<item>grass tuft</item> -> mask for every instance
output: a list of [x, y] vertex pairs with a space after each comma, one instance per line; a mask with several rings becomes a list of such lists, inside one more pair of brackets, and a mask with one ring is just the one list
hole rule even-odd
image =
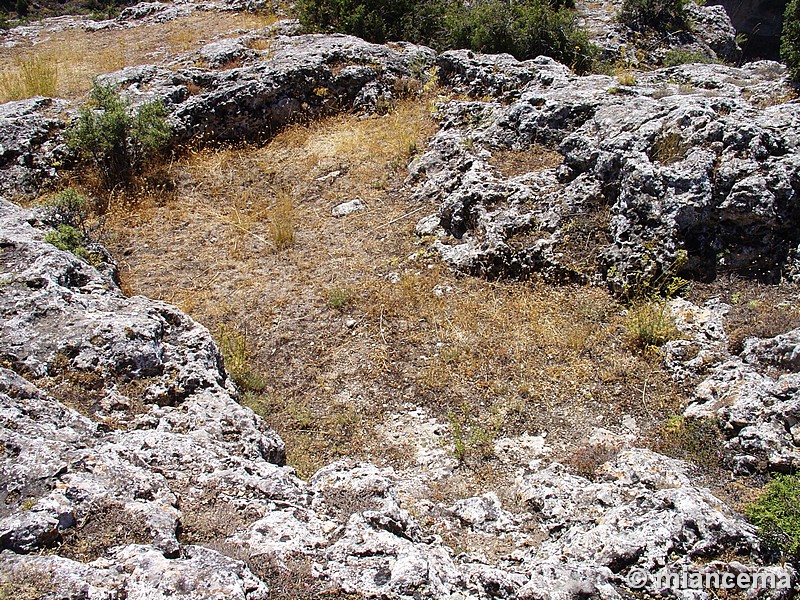
[[42, 56], [32, 56], [25, 58], [19, 58], [14, 61], [14, 68], [0, 75], [0, 101], [20, 100], [37, 96], [54, 97], [56, 93], [58, 80], [58, 71], [56, 63], [52, 59]]
[[287, 248], [294, 244], [295, 240], [295, 221], [293, 201], [291, 195], [285, 190], [280, 190], [276, 196], [275, 202], [270, 211], [270, 222], [269, 231], [270, 237], [277, 250], [282, 250]]

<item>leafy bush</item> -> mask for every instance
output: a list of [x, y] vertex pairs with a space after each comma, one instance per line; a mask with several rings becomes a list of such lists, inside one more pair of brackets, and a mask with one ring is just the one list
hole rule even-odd
[[94, 265], [99, 265], [104, 258], [101, 253], [90, 249], [96, 240], [96, 228], [92, 228], [89, 224], [88, 199], [71, 188], [67, 188], [45, 203], [42, 210], [41, 221], [55, 229], [46, 234], [45, 240], [60, 249], [71, 252], [80, 258]]
[[98, 169], [106, 187], [110, 188], [117, 184], [126, 182], [149, 160], [165, 147], [170, 137], [170, 128], [166, 118], [166, 110], [161, 102], [153, 102], [142, 105], [135, 114], [131, 114], [130, 107], [114, 86], [95, 83], [90, 95], [91, 103], [81, 109], [78, 120], [68, 134], [68, 145], [81, 159], [89, 162]]
[[88, 202], [87, 198], [72, 188], [67, 188], [59, 193], [54, 197], [44, 203], [42, 219], [45, 223], [53, 227], [61, 225], [67, 225], [88, 234], [86, 230], [88, 217]]
[[355, 35], [376, 43], [384, 43], [391, 40], [409, 40], [438, 37], [437, 27], [445, 5], [444, 0], [299, 0], [299, 19], [306, 25], [315, 27], [328, 31], [335, 31]]
[[78, 229], [65, 224], [57, 226], [55, 230], [47, 233], [44, 240], [61, 250], [68, 251], [80, 258], [88, 262], [92, 263], [96, 262], [95, 255], [86, 248], [86, 241], [82, 233]]
[[468, 6], [456, 9], [451, 8], [446, 16], [446, 27], [449, 45], [453, 47], [464, 47], [487, 53], [510, 53], [521, 61], [540, 55], [550, 56], [582, 72], [589, 68], [594, 52], [587, 35], [578, 29], [573, 12], [565, 8], [555, 8], [546, 0], [484, 0]]
[[759, 527], [761, 535], [772, 545], [781, 551], [784, 555], [794, 558], [800, 558], [800, 481], [796, 476], [788, 475], [778, 475], [766, 486], [758, 499], [746, 508], [745, 513], [752, 522]]
[[636, 30], [651, 29], [662, 31], [674, 31], [687, 27], [686, 0], [624, 0], [618, 18], [623, 23]]
[[796, 80], [800, 80], [800, 0], [790, 0], [785, 9], [783, 27], [781, 38], [780, 53], [782, 59], [787, 65], [792, 75]]
[[588, 36], [578, 28], [574, 12], [570, 9], [571, 3], [563, 0], [482, 0], [466, 4], [459, 0], [300, 0], [300, 19], [307, 26], [327, 31], [336, 31], [356, 35], [373, 42], [382, 43], [388, 40], [403, 40], [430, 45], [441, 50], [453, 48], [468, 48], [476, 51], [493, 53], [508, 52], [522, 61], [543, 54], [554, 58], [580, 71], [587, 71], [595, 54], [595, 47], [588, 42]]

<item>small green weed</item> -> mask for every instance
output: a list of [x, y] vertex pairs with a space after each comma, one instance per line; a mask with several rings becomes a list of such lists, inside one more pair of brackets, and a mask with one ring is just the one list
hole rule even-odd
[[342, 310], [351, 303], [355, 295], [351, 289], [335, 287], [328, 290], [327, 301], [329, 307], [336, 310]]
[[795, 475], [778, 475], [765, 486], [759, 498], [745, 509], [745, 514], [753, 523], [759, 527], [760, 533], [767, 543], [776, 548], [786, 557], [797, 559], [800, 555], [800, 481]]
[[451, 411], [447, 414], [453, 440], [453, 455], [460, 463], [472, 466], [476, 465], [483, 461], [490, 459], [494, 456], [494, 441], [500, 428], [500, 423], [496, 420], [487, 427], [480, 425], [471, 418], [466, 416], [469, 408], [465, 407], [461, 415]]

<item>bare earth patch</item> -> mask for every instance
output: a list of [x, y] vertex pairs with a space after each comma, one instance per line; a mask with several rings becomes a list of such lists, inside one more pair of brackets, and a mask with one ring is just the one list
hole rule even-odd
[[[305, 477], [332, 459], [348, 456], [403, 468], [415, 465], [414, 447], [380, 433], [383, 423], [420, 406], [443, 427], [441, 447], [458, 460], [465, 483], [442, 491], [456, 496], [486, 490], [514, 473], [511, 465], [496, 459], [494, 441], [526, 433], [545, 436], [555, 459], [599, 426], [627, 432], [621, 420], [643, 432], [657, 427], [678, 409], [682, 392], [655, 361], [630, 351], [622, 309], [605, 291], [577, 286], [556, 288], [534, 282], [494, 283], [459, 276], [445, 269], [413, 232], [416, 219], [437, 209], [412, 203], [404, 186], [405, 166], [436, 128], [428, 99], [403, 103], [383, 117], [343, 116], [287, 129], [262, 148], [244, 147], [194, 152], [171, 167], [178, 189], [168, 198], [122, 199], [112, 211], [110, 249], [120, 262], [127, 290], [177, 304], [228, 342], [228, 364], [247, 363], [250, 372], [237, 374], [246, 389], [242, 401], [263, 415], [287, 442], [289, 462]], [[331, 208], [358, 197], [365, 209], [334, 219]], [[280, 243], [276, 231], [290, 227], [293, 241]]]

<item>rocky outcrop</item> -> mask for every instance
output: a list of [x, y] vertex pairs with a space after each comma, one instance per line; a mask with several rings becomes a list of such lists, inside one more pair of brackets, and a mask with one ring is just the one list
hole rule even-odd
[[619, 17], [624, 2], [619, 0], [597, 3], [578, 0], [575, 5], [581, 24], [586, 30], [591, 40], [600, 50], [600, 59], [624, 68], [636, 68], [663, 64], [665, 58], [670, 51], [690, 53], [704, 57], [707, 62], [721, 61], [735, 63], [742, 53], [736, 41], [737, 30], [723, 7], [690, 1], [685, 2], [686, 26], [678, 31], [638, 31], [633, 29]]
[[[286, 124], [345, 111], [384, 111], [401, 96], [417, 91], [430, 75], [427, 71], [434, 61], [435, 53], [428, 48], [402, 43], [385, 46], [370, 44], [354, 37], [339, 35], [307, 35], [294, 37], [280, 36], [270, 42], [269, 49], [260, 51], [247, 48], [245, 39], [229, 39], [207, 45], [191, 60], [207, 64], [208, 68], [147, 65], [132, 67], [99, 78], [101, 82], [117, 85], [134, 105], [153, 100], [162, 100], [169, 110], [174, 143], [192, 139], [198, 142], [264, 140]], [[70, 163], [63, 135], [70, 116], [65, 102], [39, 98], [0, 105], [0, 193], [11, 194], [30, 193], [57, 176], [59, 166]]]
[[698, 386], [684, 415], [692, 418], [709, 417], [719, 420], [728, 439], [726, 446], [730, 454], [734, 471], [744, 475], [766, 470], [795, 472], [800, 462], [800, 345], [800, 330], [796, 329], [770, 339], [749, 338], [741, 354], [722, 363]]
[[62, 164], [67, 151], [62, 139], [66, 124], [59, 116], [67, 110], [68, 105], [65, 101], [42, 98], [35, 98], [16, 102], [0, 103], [0, 194], [11, 190], [28, 191], [36, 189], [44, 182], [56, 176], [58, 170], [57, 165]]
[[[0, 205], [0, 312], [2, 316], [0, 342], [0, 485], [0, 589], [25, 589], [66, 598], [158, 598], [181, 594], [196, 598], [266, 598], [275, 587], [291, 594], [290, 582], [302, 580], [303, 590], [337, 589], [374, 598], [561, 598], [589, 591], [604, 599], [626, 597], [631, 569], [760, 570], [770, 561], [752, 527], [690, 478], [686, 464], [643, 450], [629, 449], [601, 468], [594, 482], [572, 475], [557, 463], [543, 469], [539, 460], [523, 462], [514, 494], [528, 511], [511, 513], [494, 493], [446, 504], [431, 502], [424, 494], [431, 477], [426, 464], [402, 473], [368, 464], [333, 463], [304, 483], [283, 462], [284, 444], [258, 417], [239, 404], [208, 331], [169, 305], [139, 297], [125, 298], [110, 278], [78, 258], [47, 243], [34, 213], [2, 201]], [[480, 536], [495, 553], [458, 552], [442, 541], [445, 530]], [[775, 343], [775, 357], [791, 356], [780, 343]], [[721, 557], [738, 552], [736, 565]]]
[[[639, 75], [637, 85], [625, 86], [609, 76], [575, 77], [564, 67], [546, 58], [519, 64], [507, 58], [487, 59], [463, 51], [446, 53], [438, 61], [445, 80], [471, 94], [496, 93], [501, 101], [462, 101], [446, 103], [440, 110], [442, 127], [425, 154], [411, 164], [409, 181], [417, 186], [416, 197], [440, 203], [438, 219], [422, 219], [418, 233], [437, 236], [434, 245], [450, 265], [478, 275], [523, 277], [537, 271], [554, 280], [607, 281], [618, 289], [677, 275], [710, 280], [720, 273], [736, 273], [766, 279], [798, 275], [796, 222], [800, 216], [798, 135], [800, 104], [782, 101], [789, 89], [784, 68], [776, 63], [755, 63], [739, 68], [710, 65], [682, 66]], [[507, 176], [498, 165], [503, 152], [510, 152], [522, 166]]]

